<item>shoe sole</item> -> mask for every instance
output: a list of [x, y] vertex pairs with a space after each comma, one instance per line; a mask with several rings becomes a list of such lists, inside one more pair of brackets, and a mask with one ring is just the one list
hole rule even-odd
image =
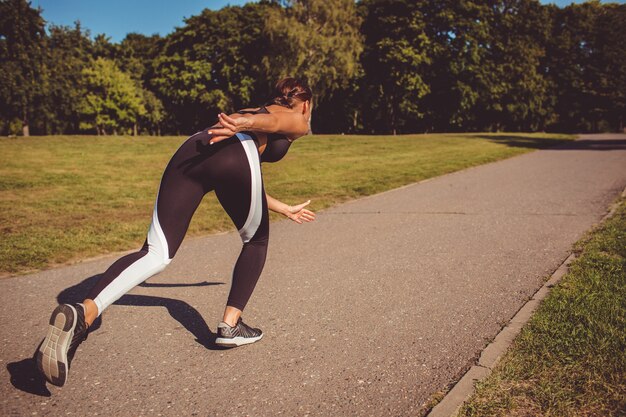
[[249, 338], [244, 337], [224, 338], [216, 338], [215, 343], [217, 345], [227, 347], [236, 347], [244, 345], [253, 343], [258, 341], [263, 338], [263, 334], [259, 335], [261, 336]]
[[76, 325], [77, 312], [73, 306], [65, 304], [66, 305], [59, 305], [53, 312], [50, 319], [48, 332], [38, 351], [36, 356], [37, 366], [40, 371], [51, 384], [58, 386], [62, 386], [67, 382], [69, 366], [67, 355], [69, 349]]

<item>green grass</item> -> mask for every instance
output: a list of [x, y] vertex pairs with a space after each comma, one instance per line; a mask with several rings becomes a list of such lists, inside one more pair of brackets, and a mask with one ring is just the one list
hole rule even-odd
[[[186, 138], [180, 137], [137, 137], [52, 136], [24, 138], [0, 138], [0, 225], [2, 236], [0, 243], [0, 274], [6, 275], [26, 272], [110, 252], [131, 249], [141, 245], [150, 222], [153, 203], [162, 171], [171, 155]], [[299, 203], [310, 198], [316, 211], [344, 201], [468, 167], [494, 161], [555, 144], [573, 137], [564, 135], [528, 134], [490, 135], [486, 134], [380, 136], [313, 136], [300, 139], [281, 163], [263, 165], [267, 192], [289, 203]], [[188, 235], [197, 235], [233, 229], [231, 223], [211, 193], [203, 202], [192, 222]]]
[[615, 215], [577, 244], [576, 249], [581, 255], [571, 266], [570, 271], [552, 291], [520, 334], [507, 354], [489, 377], [477, 386], [477, 392], [463, 408], [459, 415], [465, 417], [474, 416], [624, 416], [626, 410], [626, 200], [623, 198]]

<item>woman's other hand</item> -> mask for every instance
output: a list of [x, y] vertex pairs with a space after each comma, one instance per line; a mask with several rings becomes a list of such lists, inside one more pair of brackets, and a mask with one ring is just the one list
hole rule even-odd
[[304, 222], [310, 222], [315, 220], [315, 213], [305, 208], [306, 206], [310, 204], [310, 200], [306, 202], [299, 205], [293, 206], [289, 206], [286, 213], [285, 212], [286, 216], [298, 224], [302, 224]]
[[248, 117], [238, 115], [234, 117], [229, 116], [224, 113], [220, 113], [218, 116], [219, 125], [209, 129], [207, 133], [213, 136], [208, 143], [213, 144], [229, 138], [239, 132], [246, 130], [250, 123], [250, 121]]

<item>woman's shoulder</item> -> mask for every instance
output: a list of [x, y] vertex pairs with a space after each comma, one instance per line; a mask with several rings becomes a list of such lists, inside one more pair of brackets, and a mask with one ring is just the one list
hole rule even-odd
[[265, 106], [260, 106], [262, 107], [252, 108], [248, 108], [242, 109], [237, 111], [237, 113], [242, 114], [254, 114], [265, 113], [269, 113]]
[[272, 104], [262, 107], [263, 110], [264, 108], [266, 112], [274, 114], [277, 113], [293, 113], [294, 111], [293, 109], [286, 107], [274, 104]]

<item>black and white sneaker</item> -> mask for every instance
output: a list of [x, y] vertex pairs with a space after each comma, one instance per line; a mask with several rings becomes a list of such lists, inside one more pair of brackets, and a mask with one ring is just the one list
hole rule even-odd
[[85, 322], [84, 309], [83, 304], [68, 305], [70, 304], [61, 304], [53, 312], [50, 319], [48, 333], [39, 348], [36, 354], [36, 360], [38, 368], [48, 381], [53, 384], [59, 386], [63, 386], [67, 380], [70, 363], [79, 344], [83, 342], [87, 337], [88, 333], [88, 327]]
[[237, 323], [233, 328], [223, 321], [217, 326], [217, 337], [215, 343], [218, 345], [228, 347], [235, 347], [256, 342], [262, 338], [263, 334], [261, 330], [256, 328], [252, 328], [246, 325], [240, 317]]

